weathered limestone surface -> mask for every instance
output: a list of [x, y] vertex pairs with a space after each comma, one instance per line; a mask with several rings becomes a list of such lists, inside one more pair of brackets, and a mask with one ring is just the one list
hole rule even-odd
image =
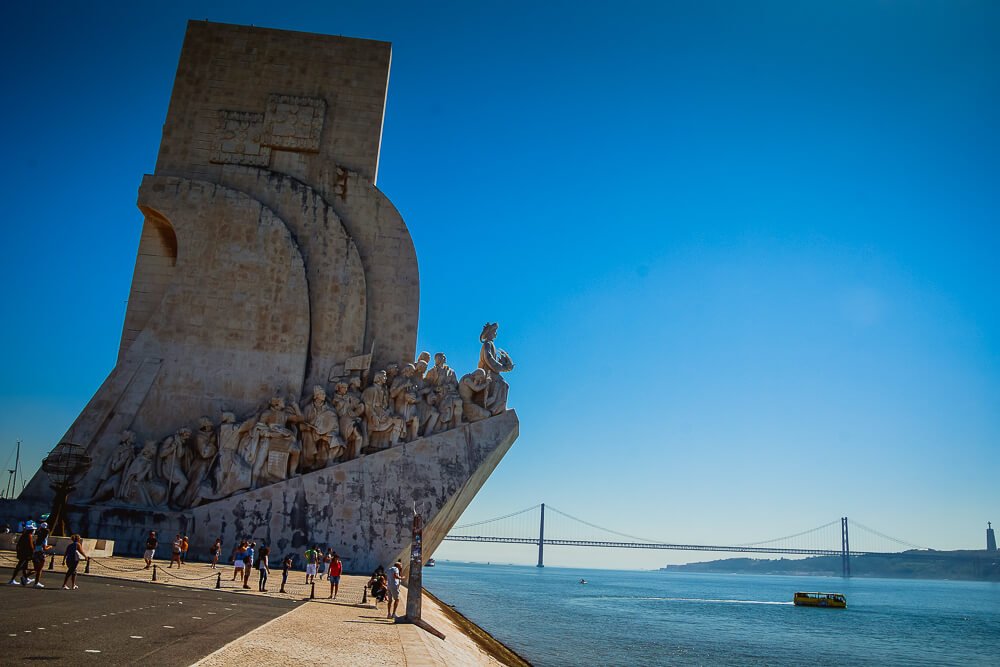
[[191, 510], [190, 533], [197, 543], [209, 544], [221, 535], [226, 546], [247, 535], [263, 541], [282, 553], [303, 551], [308, 544], [332, 545], [351, 572], [370, 572], [378, 565], [402, 558], [409, 542], [413, 508], [426, 517], [435, 517], [424, 533], [424, 549], [431, 555], [462, 512], [441, 512], [448, 507], [458, 508], [456, 497], [466, 498], [463, 509], [485, 482], [518, 435], [518, 420], [515, 411], [396, 447]]

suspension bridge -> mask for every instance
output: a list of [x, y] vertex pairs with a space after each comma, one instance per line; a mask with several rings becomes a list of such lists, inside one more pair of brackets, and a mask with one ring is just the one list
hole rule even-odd
[[[541, 503], [532, 507], [499, 517], [453, 527], [444, 539], [448, 541], [538, 545], [538, 567], [544, 567], [544, 546], [553, 546], [723, 552], [818, 556], [841, 556], [844, 577], [850, 576], [850, 558], [856, 556], [898, 556], [905, 551], [940, 557], [921, 547], [890, 536], [845, 517], [793, 534], [766, 540], [739, 544], [717, 545], [669, 542], [638, 537], [602, 527]], [[850, 542], [852, 536], [855, 540], [855, 549]]]

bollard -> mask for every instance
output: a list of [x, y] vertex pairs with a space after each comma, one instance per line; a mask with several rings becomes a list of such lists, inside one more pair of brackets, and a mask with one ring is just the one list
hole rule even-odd
[[91, 563], [90, 558], [86, 558], [86, 562], [84, 574], [89, 574], [90, 572], [90, 567]]
[[155, 564], [153, 565], [152, 576], [152, 581], [155, 582], [157, 581], [157, 565]]
[[221, 589], [221, 572], [220, 572], [218, 573], [217, 574], [217, 581], [215, 587], [217, 589]]
[[363, 597], [361, 603], [362, 604], [367, 604], [367, 592], [368, 588], [367, 584], [366, 584], [363, 589]]
[[48, 566], [48, 570], [52, 571], [54, 568], [54, 553], [50, 556], [50, 560]]
[[315, 581], [313, 581], [311, 585], [310, 599], [315, 599]]

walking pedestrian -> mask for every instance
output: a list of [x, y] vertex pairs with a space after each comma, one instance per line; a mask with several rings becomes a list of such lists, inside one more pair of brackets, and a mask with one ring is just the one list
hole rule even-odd
[[[16, 547], [17, 564], [12, 574], [10, 585], [27, 585], [34, 582], [34, 579], [29, 579], [30, 566], [33, 560], [34, 544], [34, 536], [35, 526], [33, 522], [29, 521], [24, 523]], [[22, 574], [20, 582], [17, 578], [19, 571]]]
[[171, 546], [172, 551], [170, 564], [168, 565], [168, 569], [172, 568], [175, 561], [180, 569], [181, 565], [181, 560], [182, 540], [180, 534], [176, 534]]
[[155, 531], [150, 531], [149, 535], [146, 541], [146, 548], [144, 554], [144, 559], [146, 564], [144, 569], [148, 569], [151, 567], [152, 561], [155, 555], [155, 550], [158, 544], [157, 536]]
[[210, 550], [211, 560], [211, 569], [216, 569], [221, 552], [221, 536], [214, 543]]
[[402, 577], [401, 578], [402, 565], [401, 561], [396, 561], [388, 572], [387, 578], [388, 600], [387, 618], [394, 618], [398, 607], [399, 599], [399, 588]]
[[337, 554], [334, 551], [331, 555], [328, 580], [329, 579], [331, 590], [329, 598], [336, 599], [339, 588], [339, 585], [343, 568], [342, 563]]
[[186, 563], [186, 560], [189, 547], [189, 541], [188, 536], [184, 535], [181, 540], [180, 563]]
[[46, 523], [42, 522], [37, 532], [35, 537], [32, 557], [35, 574], [34, 588], [44, 588], [41, 582], [42, 574], [44, 570], [45, 558], [53, 549], [47, 542], [48, 532], [48, 527]]
[[269, 572], [269, 547], [264, 547], [260, 550], [259, 563], [259, 592], [267, 592], [266, 585]]
[[76, 585], [77, 567], [81, 559], [87, 559], [89, 558], [82, 548], [82, 541], [79, 534], [75, 534], [71, 536], [71, 542], [68, 546], [64, 554], [63, 565], [67, 567], [67, 570], [62, 588], [66, 590], [75, 590], [79, 587]]

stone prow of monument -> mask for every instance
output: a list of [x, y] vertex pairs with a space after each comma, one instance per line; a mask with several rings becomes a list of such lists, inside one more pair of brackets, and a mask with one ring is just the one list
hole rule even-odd
[[[350, 571], [365, 571], [405, 555], [413, 510], [424, 515], [424, 558], [429, 557], [518, 436], [518, 420], [506, 406], [506, 387], [498, 366], [462, 377], [446, 368], [406, 367], [415, 360], [420, 276], [410, 233], [395, 207], [375, 185], [391, 57], [387, 42], [191, 21], [184, 41], [154, 173], [142, 178], [137, 204], [144, 218], [117, 363], [62, 439], [84, 446], [95, 463], [71, 498], [70, 519], [76, 530], [115, 540], [119, 550], [139, 551], [148, 531], [186, 532], [195, 544], [253, 537], [283, 552], [314, 544], [334, 546]], [[46, 478], [39, 472], [18, 500], [25, 513], [53, 500]], [[403, 368], [373, 383], [380, 369]]]

